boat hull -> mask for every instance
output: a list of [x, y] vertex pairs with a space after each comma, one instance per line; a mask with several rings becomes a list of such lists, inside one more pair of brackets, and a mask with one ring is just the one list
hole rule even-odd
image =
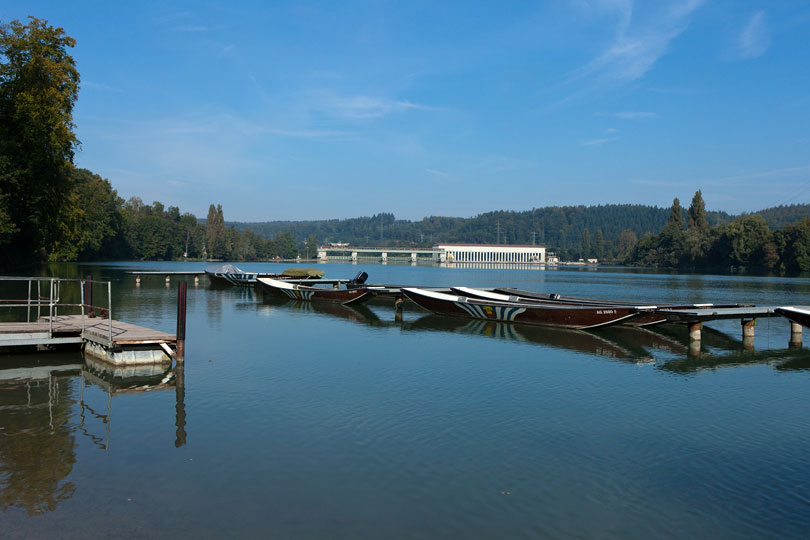
[[423, 308], [438, 314], [478, 319], [577, 329], [589, 329], [613, 325], [639, 316], [638, 308], [614, 306], [560, 306], [522, 303], [498, 302], [433, 292], [412, 288], [406, 288], [401, 291], [405, 296]]
[[280, 294], [294, 300], [307, 301], [323, 301], [339, 303], [345, 305], [358, 304], [369, 300], [373, 295], [373, 293], [363, 288], [345, 289], [332, 289], [313, 287], [288, 283], [280, 280], [265, 278], [258, 278], [257, 282], [264, 290], [268, 290], [276, 294]]

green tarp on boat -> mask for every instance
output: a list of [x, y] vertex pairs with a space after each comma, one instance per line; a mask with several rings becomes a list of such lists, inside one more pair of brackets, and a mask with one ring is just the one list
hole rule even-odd
[[282, 275], [292, 278], [321, 278], [325, 273], [324, 271], [312, 268], [291, 268], [283, 271]]

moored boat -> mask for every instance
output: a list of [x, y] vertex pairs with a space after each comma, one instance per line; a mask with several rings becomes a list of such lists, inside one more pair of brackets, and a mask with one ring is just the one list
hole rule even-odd
[[258, 277], [265, 277], [275, 279], [320, 279], [325, 274], [322, 270], [307, 268], [292, 268], [285, 270], [281, 273], [269, 273], [247, 272], [232, 264], [226, 263], [227, 264], [211, 265], [205, 268], [205, 272], [212, 282], [223, 285], [248, 286], [255, 284]]
[[370, 299], [373, 293], [364, 288], [324, 288], [306, 285], [275, 279], [263, 277], [259, 277], [256, 282], [263, 288], [275, 293], [280, 293], [290, 298], [298, 300], [309, 301], [318, 300], [336, 302], [342, 304], [358, 304]]
[[538, 293], [509, 288], [497, 288], [492, 291], [459, 287], [458, 292], [465, 291], [461, 294], [487, 298], [495, 298], [494, 294], [504, 296], [497, 299], [512, 301], [525, 302], [537, 302], [547, 304], [595, 306], [631, 306], [649, 308], [646, 313], [624, 323], [628, 325], [645, 327], [652, 326], [668, 322], [667, 316], [656, 310], [663, 309], [696, 309], [753, 307], [753, 304], [730, 304], [696, 303], [686, 304], [664, 303], [653, 304], [644, 302], [634, 302], [563, 296], [559, 294], [551, 294], [545, 295]]
[[480, 319], [579, 329], [590, 329], [613, 325], [639, 316], [654, 307], [614, 306], [569, 306], [522, 302], [511, 302], [481, 299], [438, 292], [416, 288], [405, 288], [401, 290], [405, 296], [423, 308], [438, 314]]

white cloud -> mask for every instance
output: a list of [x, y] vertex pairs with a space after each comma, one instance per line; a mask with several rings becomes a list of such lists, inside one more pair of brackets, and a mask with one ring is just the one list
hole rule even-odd
[[618, 140], [618, 137], [609, 137], [607, 138], [599, 138], [581, 142], [579, 146], [586, 147], [595, 146], [599, 146]]
[[332, 98], [327, 105], [328, 110], [334, 115], [354, 119], [367, 119], [383, 117], [393, 113], [411, 110], [429, 110], [433, 108], [427, 106], [416, 104], [406, 100], [388, 100], [363, 96], [355, 96], [346, 98]]
[[633, 3], [629, 1], [615, 1], [602, 3], [610, 12], [610, 19], [617, 18], [615, 37], [598, 56], [569, 75], [564, 84], [584, 83], [586, 87], [579, 93], [607, 86], [620, 86], [638, 80], [648, 72], [662, 56], [669, 52], [671, 42], [676, 38], [688, 27], [691, 14], [701, 5], [703, 0], [687, 0], [668, 5], [645, 17], [634, 17]]
[[750, 59], [760, 57], [766, 52], [770, 45], [770, 34], [766, 20], [766, 15], [764, 11], [759, 11], [752, 16], [742, 31], [739, 40], [739, 46], [740, 54], [743, 59]]

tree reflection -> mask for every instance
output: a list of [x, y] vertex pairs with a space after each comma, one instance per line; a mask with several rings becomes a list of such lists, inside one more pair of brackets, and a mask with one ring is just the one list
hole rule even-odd
[[59, 502], [71, 498], [76, 490], [75, 483], [66, 480], [76, 460], [75, 453], [76, 442], [69, 423], [73, 405], [76, 400], [69, 376], [50, 373], [46, 379], [12, 380], [0, 380], [0, 490], [0, 506], [4, 512], [13, 507], [22, 508], [29, 516], [55, 510]]

